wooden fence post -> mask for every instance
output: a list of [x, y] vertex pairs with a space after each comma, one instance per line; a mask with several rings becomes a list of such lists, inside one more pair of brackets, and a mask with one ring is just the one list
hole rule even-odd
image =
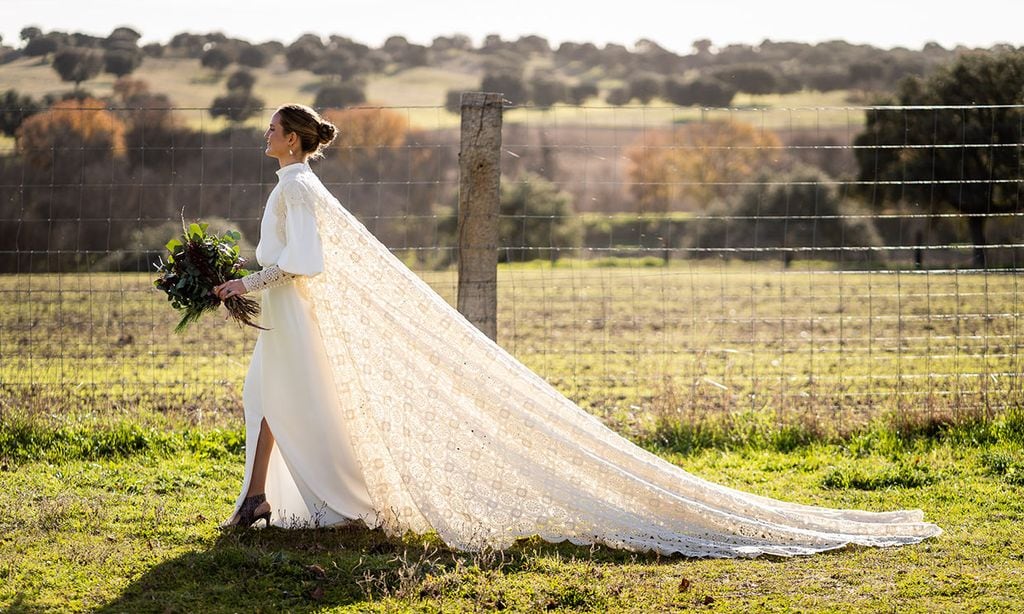
[[497, 297], [498, 220], [500, 197], [500, 157], [503, 96], [498, 93], [467, 92], [461, 95], [461, 134], [459, 160], [458, 257], [458, 276], [457, 309], [470, 321], [494, 341], [497, 336]]

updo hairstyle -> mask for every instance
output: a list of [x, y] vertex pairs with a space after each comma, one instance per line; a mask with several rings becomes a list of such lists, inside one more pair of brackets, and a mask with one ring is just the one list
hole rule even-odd
[[311, 160], [322, 158], [324, 149], [333, 142], [339, 132], [334, 124], [323, 118], [313, 109], [307, 106], [299, 104], [288, 104], [279, 107], [277, 111], [284, 134], [294, 132], [298, 137], [302, 153], [309, 153]]

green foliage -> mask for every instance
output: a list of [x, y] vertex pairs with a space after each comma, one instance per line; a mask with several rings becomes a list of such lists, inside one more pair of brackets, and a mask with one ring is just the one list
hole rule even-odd
[[[166, 261], [162, 260], [156, 265], [159, 276], [153, 283], [159, 289], [165, 292], [172, 307], [182, 313], [182, 317], [175, 329], [177, 333], [182, 332], [205, 313], [216, 309], [222, 302], [212, 291], [213, 287], [230, 280], [239, 279], [249, 272], [242, 268], [245, 261], [240, 257], [238, 242], [242, 236], [237, 231], [227, 230], [220, 236], [207, 233], [208, 223], [191, 223], [184, 231], [183, 236], [169, 240], [165, 246], [169, 254]], [[238, 296], [227, 299], [225, 304], [240, 323], [252, 326], [251, 317], [258, 313], [258, 306], [253, 300]], [[239, 310], [237, 314], [230, 304], [236, 299]]]
[[590, 82], [585, 82], [569, 87], [567, 94], [567, 101], [571, 104], [579, 106], [584, 104], [590, 99], [595, 97], [599, 94], [599, 89], [596, 83]]
[[484, 74], [480, 87], [483, 92], [502, 93], [504, 98], [514, 105], [523, 105], [529, 100], [528, 89], [520, 73], [511, 71], [502, 71]]
[[41, 110], [41, 106], [28, 95], [22, 95], [12, 89], [7, 89], [0, 98], [0, 132], [9, 136], [14, 136], [24, 120]]
[[216, 45], [211, 47], [201, 55], [200, 62], [203, 67], [211, 68], [219, 74], [234, 61], [234, 57], [225, 46]]
[[287, 63], [290, 70], [301, 70], [311, 68], [318, 60], [322, 53], [322, 47], [318, 48], [310, 44], [297, 42], [288, 47], [285, 53]]
[[567, 99], [567, 89], [564, 81], [556, 77], [549, 75], [540, 75], [533, 78], [530, 83], [531, 100], [534, 105], [542, 109], [547, 109], [554, 105]]
[[231, 74], [226, 82], [226, 86], [229, 91], [240, 91], [250, 93], [255, 83], [256, 79], [251, 72], [244, 70], [240, 70]]
[[142, 58], [141, 52], [137, 50], [114, 49], [105, 51], [103, 58], [104, 64], [104, 71], [119, 77], [130, 74], [141, 64]]
[[209, 110], [211, 117], [225, 117], [233, 122], [240, 123], [260, 112], [265, 106], [264, 100], [245, 90], [236, 89], [229, 91], [226, 95], [215, 97]]
[[779, 90], [780, 80], [773, 68], [749, 64], [742, 64], [714, 70], [713, 76], [724, 83], [730, 84], [738, 91], [758, 95], [770, 94]]
[[242, 49], [238, 57], [237, 61], [240, 65], [252, 68], [261, 68], [267, 65], [272, 57], [270, 52], [264, 47], [260, 45], [250, 45]]
[[[709, 209], [707, 218], [690, 225], [687, 230], [686, 247], [714, 250], [703, 254], [718, 255], [722, 250], [739, 249], [738, 258], [761, 259], [767, 256], [759, 249], [774, 248], [768, 256], [780, 254], [787, 264], [791, 263], [801, 248], [816, 250], [809, 254], [814, 258], [843, 258], [846, 254], [842, 248], [878, 246], [881, 242], [872, 222], [855, 203], [842, 200], [825, 174], [807, 166], [784, 175], [773, 174], [759, 177], [758, 184], [748, 187], [735, 202], [720, 202]], [[831, 247], [840, 248], [833, 251], [820, 251]]]
[[119, 77], [132, 73], [142, 62], [143, 54], [137, 44], [141, 36], [138, 32], [126, 27], [120, 27], [114, 29], [110, 35], [103, 41], [104, 53], [104, 70]]
[[538, 258], [558, 259], [564, 250], [579, 246], [582, 237], [581, 228], [573, 213], [572, 198], [569, 193], [559, 190], [556, 185], [542, 177], [527, 172], [515, 181], [502, 180], [499, 229], [499, 261], [520, 261]]
[[75, 47], [69, 47], [60, 50], [55, 55], [53, 61], [53, 67], [64, 81], [70, 81], [75, 83], [77, 88], [81, 82], [91, 79], [99, 74], [104, 65], [103, 54], [97, 50]]
[[986, 450], [981, 457], [981, 463], [985, 468], [988, 474], [1002, 479], [1009, 484], [1019, 486], [1024, 486], [1024, 456], [1017, 452], [1002, 448], [1004, 449]]
[[667, 99], [675, 104], [682, 106], [701, 106], [724, 107], [730, 104], [736, 92], [735, 87], [712, 76], [701, 76], [690, 80], [682, 80], [674, 78], [667, 79], [664, 85], [664, 92]]
[[28, 26], [21, 29], [19, 35], [19, 39], [27, 43], [43, 34], [40, 28], [33, 26]]
[[[877, 205], [892, 203], [926, 207], [925, 212], [936, 213], [948, 208], [968, 215], [1021, 211], [1019, 185], [1004, 179], [1019, 176], [1022, 135], [1022, 111], [1019, 107], [983, 105], [1009, 105], [1024, 102], [1024, 50], [994, 54], [984, 53], [964, 54], [926, 79], [908, 79], [903, 81], [893, 103], [900, 105], [977, 105], [977, 108], [896, 109], [883, 107], [867, 111], [865, 129], [854, 141], [859, 169], [858, 180], [864, 182], [860, 191], [863, 199]], [[987, 264], [985, 216], [975, 215], [967, 218], [976, 268]], [[956, 148], [931, 146], [952, 143], [983, 146]]]
[[627, 87], [618, 87], [610, 90], [607, 95], [605, 101], [607, 104], [615, 106], [622, 106], [627, 104], [632, 100], [632, 95]]
[[26, 56], [35, 57], [46, 56], [47, 54], [54, 53], [61, 47], [61, 42], [59, 38], [53, 35], [38, 35], [28, 39], [23, 51]]
[[332, 108], [345, 108], [360, 105], [366, 101], [364, 87], [360, 82], [348, 81], [343, 83], [326, 85], [321, 88], [317, 93], [314, 106], [321, 109]]
[[663, 88], [663, 80], [659, 75], [650, 73], [641, 73], [631, 77], [628, 82], [628, 88], [630, 99], [638, 100], [642, 104], [648, 104], [655, 98], [660, 96], [664, 93]]

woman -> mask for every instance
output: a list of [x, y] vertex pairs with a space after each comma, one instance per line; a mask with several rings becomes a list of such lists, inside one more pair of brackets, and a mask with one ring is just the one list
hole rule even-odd
[[730, 489], [696, 477], [623, 439], [555, 390], [473, 326], [378, 242], [323, 186], [306, 163], [334, 138], [335, 129], [307, 107], [288, 105], [277, 110], [267, 132], [267, 154], [280, 160], [279, 183], [266, 204], [257, 256], [265, 270], [215, 289], [221, 298], [261, 289], [265, 332], [260, 332], [244, 391], [247, 437], [245, 480], [230, 522], [247, 526], [259, 518], [279, 526], [338, 524], [359, 519], [392, 534], [433, 530], [454, 548], [506, 547], [522, 536], [537, 535], [547, 540], [714, 557], [811, 554], [852, 543], [879, 546], [909, 544], [942, 533], [916, 510], [875, 513], [791, 504]]

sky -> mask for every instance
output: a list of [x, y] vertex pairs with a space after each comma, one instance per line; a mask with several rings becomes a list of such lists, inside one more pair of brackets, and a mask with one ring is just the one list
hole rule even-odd
[[376, 47], [390, 35], [401, 34], [414, 43], [428, 44], [435, 36], [464, 33], [479, 44], [487, 34], [498, 34], [506, 40], [533, 33], [547, 38], [554, 46], [564, 41], [622, 44], [628, 46], [645, 37], [676, 53], [690, 53], [692, 41], [708, 38], [718, 47], [734, 43], [757, 44], [766, 39], [812, 43], [838, 39], [888, 48], [899, 46], [917, 49], [931, 40], [948, 48], [961, 44], [972, 47], [989, 47], [1000, 42], [1024, 46], [1024, 0], [979, 0], [972, 2], [945, 0], [848, 0], [841, 2], [822, 0], [633, 0], [614, 2], [598, 0], [523, 0], [486, 2], [479, 0], [379, 0], [270, 2], [263, 0], [0, 0], [0, 33], [7, 44], [17, 43], [21, 27], [32, 25], [48, 30], [75, 31], [104, 36], [117, 26], [128, 25], [143, 35], [142, 42], [166, 42], [175, 34], [185, 31], [200, 33], [217, 31], [253, 42], [275, 39], [287, 44], [303, 33], [339, 34]]

